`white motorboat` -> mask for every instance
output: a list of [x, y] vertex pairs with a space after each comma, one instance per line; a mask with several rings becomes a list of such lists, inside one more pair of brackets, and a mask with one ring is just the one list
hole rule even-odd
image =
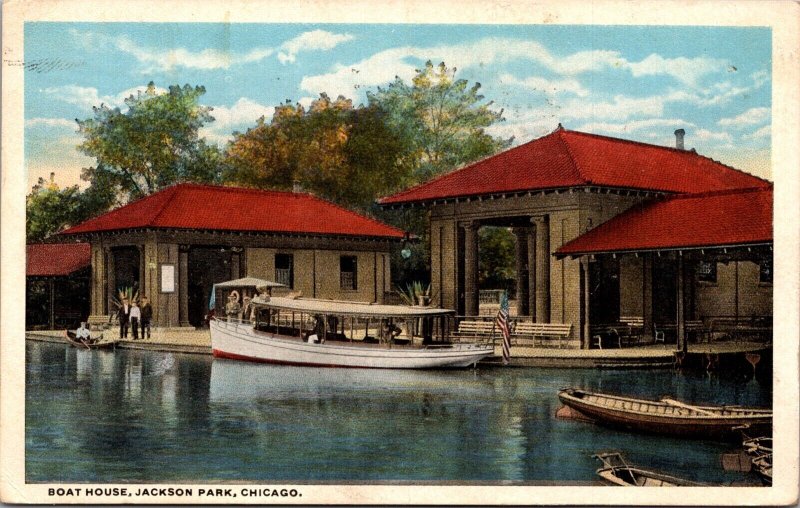
[[452, 343], [447, 340], [450, 322], [455, 311], [419, 306], [401, 306], [286, 297], [253, 298], [251, 304], [256, 310], [253, 322], [215, 319], [210, 322], [212, 349], [215, 357], [258, 362], [305, 366], [404, 369], [423, 369], [473, 366], [482, 359], [495, 354], [492, 343]]

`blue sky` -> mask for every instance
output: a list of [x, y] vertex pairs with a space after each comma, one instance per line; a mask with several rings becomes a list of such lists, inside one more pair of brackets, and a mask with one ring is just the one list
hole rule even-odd
[[427, 59], [457, 68], [457, 77], [480, 82], [484, 96], [504, 111], [505, 121], [491, 128], [494, 135], [515, 136], [515, 143], [522, 143], [552, 131], [560, 121], [565, 128], [672, 146], [675, 128], [686, 129], [686, 147], [762, 177], [771, 178], [770, 160], [771, 124], [771, 32], [768, 28], [505, 25], [404, 25], [116, 23], [30, 23], [25, 24], [25, 154], [29, 185], [54, 170], [59, 185], [79, 183], [80, 169], [94, 163], [75, 149], [80, 140], [74, 119], [92, 117], [92, 106], [102, 103], [123, 106], [123, 99], [151, 81], [163, 89], [172, 84], [205, 85], [204, 104], [213, 107], [215, 120], [200, 133], [222, 147], [234, 131], [244, 131], [287, 99], [306, 104], [322, 92], [363, 102], [367, 91], [386, 84], [397, 76], [409, 80]]

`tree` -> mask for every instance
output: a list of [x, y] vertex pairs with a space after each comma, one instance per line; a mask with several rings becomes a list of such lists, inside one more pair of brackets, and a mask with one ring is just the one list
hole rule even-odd
[[498, 139], [485, 132], [486, 128], [502, 120], [502, 111], [493, 111], [491, 102], [484, 103], [484, 96], [479, 94], [480, 82], [469, 86], [467, 80], [455, 78], [456, 68], [448, 69], [443, 61], [436, 67], [428, 60], [424, 69], [418, 70], [410, 85], [398, 77], [385, 88], [378, 87], [377, 92], [367, 92], [369, 104], [378, 107], [387, 112], [387, 119], [391, 128], [403, 139], [407, 141], [416, 181], [424, 181], [433, 176], [495, 153], [510, 146], [513, 139]]
[[256, 126], [243, 133], [236, 133], [226, 152], [225, 163], [227, 169], [225, 181], [258, 188], [291, 189], [296, 181], [305, 189], [342, 205], [369, 210], [376, 198], [400, 188], [408, 182], [409, 171], [403, 165], [404, 144], [387, 128], [383, 111], [375, 107], [362, 107], [354, 108], [351, 101], [342, 97], [332, 100], [324, 93], [306, 109], [302, 105], [288, 103], [278, 106], [271, 120], [259, 119]]
[[220, 159], [217, 147], [206, 145], [198, 136], [199, 128], [213, 120], [210, 108], [199, 104], [199, 98], [206, 92], [203, 86], [172, 86], [163, 94], [150, 82], [147, 89], [125, 99], [126, 111], [102, 105], [93, 108], [94, 118], [76, 120], [84, 140], [77, 148], [85, 154], [96, 158], [97, 166], [84, 169], [83, 179], [91, 181], [100, 179], [119, 190], [126, 199], [136, 199], [178, 182], [188, 181], [215, 182], [219, 180], [219, 167], [215, 164]]
[[515, 238], [508, 228], [487, 226], [479, 229], [479, 283], [481, 288], [488, 289], [510, 289], [512, 282], [518, 274], [515, 274]]
[[44, 241], [52, 235], [64, 229], [75, 225], [108, 209], [114, 202], [115, 196], [108, 186], [98, 182], [82, 192], [77, 185], [62, 189], [54, 182], [53, 175], [48, 183], [42, 177], [26, 197], [26, 239], [28, 243], [35, 243]]

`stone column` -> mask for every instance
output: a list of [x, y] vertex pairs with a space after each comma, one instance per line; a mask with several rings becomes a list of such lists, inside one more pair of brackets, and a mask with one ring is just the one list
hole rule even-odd
[[591, 335], [590, 312], [590, 268], [588, 256], [583, 256], [580, 261], [581, 277], [582, 283], [581, 287], [582, 293], [580, 296], [581, 300], [582, 319], [581, 342], [581, 348], [588, 349], [591, 347]]
[[549, 222], [545, 216], [541, 216], [532, 218], [532, 220], [536, 226], [536, 263], [535, 267], [536, 291], [536, 321], [543, 323], [550, 323], [550, 266], [549, 233]]
[[179, 297], [179, 326], [183, 327], [187, 327], [191, 326], [188, 320], [188, 261], [189, 245], [179, 245], [178, 285]]
[[536, 295], [537, 297], [537, 285], [536, 272], [537, 251], [535, 227], [528, 229], [527, 242], [527, 262], [528, 268], [527, 272], [528, 286], [527, 290], [528, 302], [528, 312], [533, 322], [538, 322]]
[[684, 291], [685, 275], [684, 259], [682, 253], [678, 253], [677, 260], [677, 306], [677, 314], [676, 318], [677, 330], [677, 343], [681, 351], [685, 353], [687, 352], [687, 346], [685, 328]]
[[515, 258], [516, 280], [516, 298], [517, 316], [524, 316], [528, 315], [527, 269], [527, 239], [529, 232], [527, 228], [514, 228], [513, 232], [515, 236]]
[[107, 247], [104, 251], [106, 262], [105, 278], [106, 280], [106, 292], [103, 304], [103, 308], [107, 309], [107, 313], [113, 313], [116, 309], [111, 303], [111, 297], [117, 298], [117, 295], [115, 269], [115, 263], [113, 250]]
[[465, 231], [465, 302], [465, 315], [471, 316], [475, 316], [479, 314], [478, 275], [478, 234], [479, 224], [475, 222], [469, 222], [464, 225]]
[[646, 253], [643, 257], [643, 271], [642, 275], [643, 289], [642, 293], [643, 325], [643, 335], [646, 342], [653, 341], [653, 268], [652, 270], [653, 262], [652, 254]]

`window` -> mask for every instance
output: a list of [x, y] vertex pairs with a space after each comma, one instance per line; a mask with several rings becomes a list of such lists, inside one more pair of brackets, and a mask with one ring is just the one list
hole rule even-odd
[[275, 254], [275, 282], [282, 284], [293, 290], [293, 254]]
[[717, 262], [699, 262], [697, 270], [697, 277], [698, 281], [702, 282], [711, 283], [717, 283]]
[[772, 261], [771, 259], [767, 260], [762, 260], [759, 266], [759, 282], [765, 284], [772, 284], [773, 280]]
[[340, 286], [342, 290], [357, 290], [357, 256], [340, 256]]

